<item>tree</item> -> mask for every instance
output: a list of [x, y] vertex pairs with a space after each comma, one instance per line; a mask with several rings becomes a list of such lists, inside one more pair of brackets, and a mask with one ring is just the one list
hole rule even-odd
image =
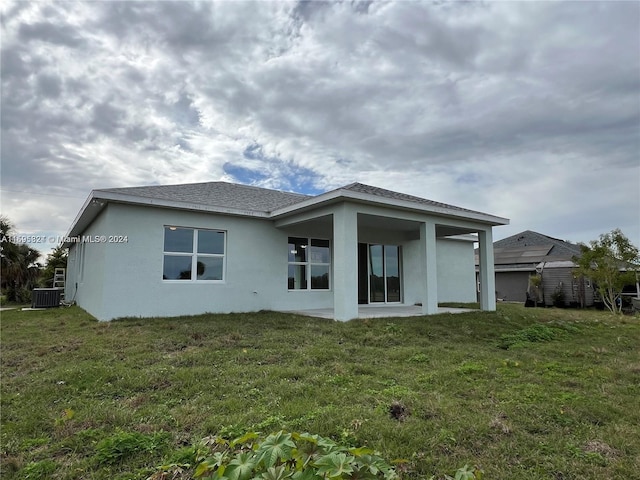
[[37, 262], [40, 255], [39, 251], [30, 247], [25, 244], [14, 243], [12, 238], [14, 227], [11, 221], [5, 216], [0, 216], [0, 266], [2, 277], [1, 283], [6, 295], [8, 301], [15, 302], [26, 302], [30, 300], [31, 291], [34, 286], [39, 275], [40, 266]]
[[576, 273], [591, 279], [597, 292], [601, 297], [606, 307], [613, 313], [622, 313], [621, 292], [625, 285], [633, 284], [637, 273], [640, 269], [640, 253], [637, 247], [633, 245], [620, 229], [616, 229], [611, 232], [600, 236], [599, 240], [590, 241], [589, 245], [579, 243], [581, 250], [581, 256], [573, 259], [577, 266]]
[[42, 271], [41, 277], [46, 287], [52, 287], [56, 268], [66, 268], [68, 255], [68, 250], [61, 245], [60, 245], [51, 250], [53, 251], [47, 255], [46, 266]]

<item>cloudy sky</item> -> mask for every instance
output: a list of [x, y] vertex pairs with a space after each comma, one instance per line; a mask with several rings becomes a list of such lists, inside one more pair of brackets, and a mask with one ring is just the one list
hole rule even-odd
[[[1, 5], [1, 208], [22, 234], [65, 234], [91, 189], [223, 180], [306, 193], [318, 193], [356, 181], [510, 218], [512, 225], [494, 230], [496, 240], [529, 229], [571, 241], [587, 241], [618, 227], [638, 246], [640, 239], [640, 2], [464, 2], [460, 1], [338, 2], [85, 2], [3, 1]], [[37, 246], [47, 252], [53, 245]]]

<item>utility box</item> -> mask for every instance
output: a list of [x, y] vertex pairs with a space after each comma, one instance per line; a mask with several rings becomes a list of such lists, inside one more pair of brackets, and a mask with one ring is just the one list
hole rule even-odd
[[61, 294], [62, 290], [58, 288], [37, 288], [32, 291], [32, 301], [31, 308], [45, 308], [58, 307], [60, 304]]

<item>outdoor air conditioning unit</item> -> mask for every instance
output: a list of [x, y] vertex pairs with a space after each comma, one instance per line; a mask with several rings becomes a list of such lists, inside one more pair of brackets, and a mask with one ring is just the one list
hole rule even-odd
[[58, 307], [60, 304], [61, 294], [62, 290], [58, 288], [37, 288], [32, 291], [32, 308], [45, 308]]

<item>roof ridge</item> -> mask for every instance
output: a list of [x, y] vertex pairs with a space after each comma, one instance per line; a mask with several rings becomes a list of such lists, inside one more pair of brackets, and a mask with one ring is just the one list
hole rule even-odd
[[313, 196], [297, 192], [281, 190], [253, 185], [249, 185], [221, 180], [219, 181], [199, 182], [167, 184], [147, 185], [143, 185], [124, 187], [115, 187], [103, 189], [95, 189], [95, 191], [103, 191], [132, 189], [151, 188], [185, 187], [189, 186], [206, 185], [225, 184], [231, 186], [276, 192], [309, 198]]
[[210, 182], [199, 182], [187, 183], [165, 184], [161, 184], [141, 185], [121, 187], [102, 188], [94, 189], [96, 191], [122, 190], [124, 189], [147, 188], [155, 188], [183, 186], [190, 185], [190, 186], [212, 184], [227, 183], [231, 182], [219, 181], [212, 181]]
[[[550, 245], [555, 252], [559, 251], [564, 251], [566, 255], [573, 254], [577, 254], [579, 248], [577, 244], [567, 241], [546, 235], [542, 233], [531, 230], [526, 230], [494, 242], [494, 248], [499, 248], [507, 250], [511, 250], [529, 246], [536, 246]], [[528, 239], [529, 243], [533, 242], [533, 245], [531, 245], [526, 242], [519, 244], [524, 239]]]
[[532, 233], [536, 235], [540, 236], [553, 241], [563, 243], [561, 244], [576, 245], [574, 243], [561, 239], [547, 235], [542, 233], [530, 230], [526, 230], [525, 232], [521, 232], [521, 234], [517, 234], [517, 235], [521, 235], [523, 233]]

